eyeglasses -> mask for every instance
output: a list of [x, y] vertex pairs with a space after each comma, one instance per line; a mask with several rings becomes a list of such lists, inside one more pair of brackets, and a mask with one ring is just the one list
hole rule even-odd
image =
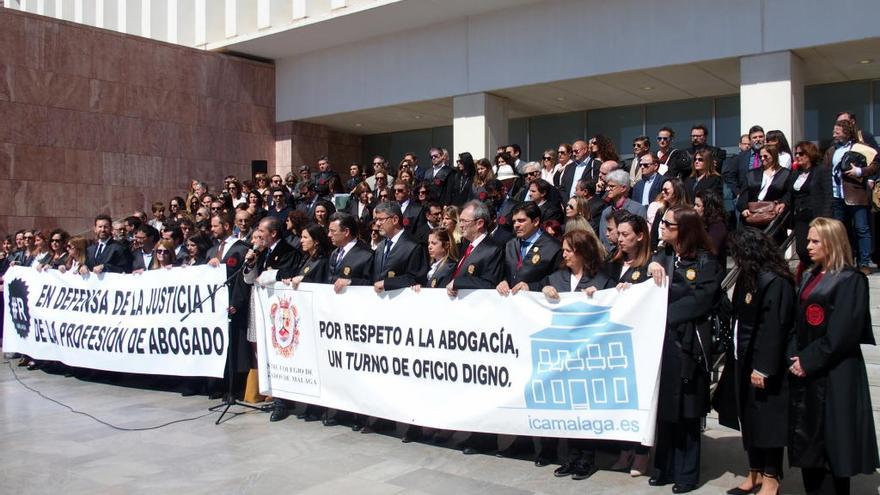
[[678, 223], [674, 223], [666, 220], [665, 219], [661, 219], [661, 223], [666, 227], [668, 228], [673, 227], [677, 227], [678, 225]]
[[524, 175], [528, 176], [535, 176], [539, 175], [539, 172], [533, 171], [534, 172], [529, 172]]
[[425, 196], [429, 193], [425, 190], [422, 190], [418, 191], [418, 193], [420, 196], [425, 195]]
[[378, 181], [379, 180], [386, 180], [386, 177], [384, 176], [376, 176], [376, 180]]
[[441, 156], [438, 154], [433, 154], [429, 156], [432, 158], [438, 158]]
[[696, 162], [703, 162], [704, 160], [703, 158], [698, 156], [699, 157], [695, 157], [694, 160]]
[[394, 188], [394, 192], [397, 193], [403, 193], [407, 191], [403, 188]]
[[374, 220], [377, 224], [382, 223], [390, 218], [391, 217], [385, 216], [387, 217], [374, 217]]
[[273, 179], [271, 182], [275, 184], [281, 184], [282, 182], [282, 180], [278, 179]]
[[769, 155], [760, 155], [760, 159], [763, 161], [770, 160], [772, 157]]
[[384, 194], [380, 194], [379, 197], [381, 199], [386, 199], [388, 198], [388, 194], [386, 193], [382, 193]]
[[54, 243], [58, 243], [62, 242], [62, 239], [58, 238], [54, 238], [50, 240], [52, 241], [50, 242]]
[[378, 230], [371, 230], [371, 233], [374, 234], [378, 234], [381, 232]]
[[565, 208], [568, 209], [575, 209], [575, 206], [570, 204], [566, 204]]
[[73, 250], [74, 248], [74, 246], [72, 245], [67, 245], [66, 248], [68, 250]]
[[284, 199], [284, 196], [282, 195], [273, 195], [273, 198], [277, 200]]
[[545, 157], [544, 155], [543, 160], [548, 161], [552, 161], [552, 157], [546, 156]]
[[33, 235], [27, 236], [29, 235], [25, 235], [24, 238], [25, 240], [29, 240], [34, 239], [34, 236]]
[[668, 141], [672, 138], [669, 137], [659, 136], [655, 139], [658, 141]]
[[655, 164], [652, 162], [642, 162], [638, 165], [643, 168], [649, 167]]
[[801, 151], [796, 151], [795, 154], [797, 156], [805, 156], [806, 154], [805, 152]]
[[702, 135], [693, 135], [689, 136], [693, 139], [696, 138], [703, 138], [706, 136]]
[[154, 252], [156, 252], [156, 254], [165, 254], [169, 253], [169, 251], [165, 249], [158, 249]]
[[565, 150], [558, 150], [557, 154], [558, 153], [560, 155], [566, 155], [569, 153]]

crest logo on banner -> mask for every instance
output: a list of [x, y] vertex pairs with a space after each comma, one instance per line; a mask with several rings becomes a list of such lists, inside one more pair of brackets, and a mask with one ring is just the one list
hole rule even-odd
[[272, 343], [278, 354], [286, 358], [291, 357], [294, 353], [299, 342], [300, 331], [299, 330], [299, 324], [300, 320], [297, 308], [288, 297], [278, 297], [276, 301], [272, 303], [270, 310]]
[[28, 300], [28, 286], [23, 280], [16, 278], [10, 282], [7, 296], [9, 299], [9, 305], [12, 321], [16, 331], [22, 339], [27, 338], [30, 331], [30, 318]]
[[551, 326], [531, 335], [532, 361], [532, 375], [525, 389], [526, 404], [529, 409], [597, 410], [638, 409], [638, 402], [632, 340], [632, 327], [610, 321], [610, 307], [599, 306], [578, 302], [560, 307], [553, 311]]

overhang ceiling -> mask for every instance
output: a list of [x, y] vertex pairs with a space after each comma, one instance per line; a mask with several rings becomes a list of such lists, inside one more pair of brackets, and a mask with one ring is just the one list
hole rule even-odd
[[[514, 118], [613, 107], [737, 94], [740, 87], [740, 67], [738, 57], [677, 66], [670, 66], [496, 90], [491, 93], [509, 99], [509, 117]], [[453, 114], [452, 97], [305, 119], [309, 122], [325, 125], [340, 131], [363, 135], [452, 125]], [[803, 60], [805, 85], [880, 78], [880, 38], [834, 45], [798, 49], [793, 52]]]

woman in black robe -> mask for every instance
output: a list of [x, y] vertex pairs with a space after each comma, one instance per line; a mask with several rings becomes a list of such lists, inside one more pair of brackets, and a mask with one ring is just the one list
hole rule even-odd
[[659, 387], [654, 465], [655, 471], [649, 482], [652, 487], [674, 483], [672, 493], [685, 493], [694, 490], [699, 482], [701, 437], [701, 421], [709, 409], [709, 377], [711, 349], [711, 324], [708, 317], [718, 301], [720, 280], [720, 268], [712, 252], [712, 247], [699, 215], [691, 206], [678, 205], [666, 211], [660, 221], [660, 235], [665, 247], [656, 254], [648, 269], [655, 281], [664, 279], [669, 273], [669, 289], [666, 331], [662, 352]]
[[297, 289], [300, 283], [327, 283], [329, 277], [328, 262], [331, 246], [327, 232], [323, 226], [316, 224], [312, 224], [301, 230], [300, 237], [301, 248], [305, 255], [301, 264], [288, 270], [279, 271], [278, 278], [295, 289]]
[[868, 279], [855, 268], [845, 226], [837, 220], [820, 217], [811, 222], [807, 238], [807, 250], [814, 267], [804, 274], [798, 295], [798, 306], [795, 318], [795, 340], [790, 348], [791, 404], [789, 423], [789, 457], [791, 465], [801, 468], [806, 493], [849, 493], [850, 477], [860, 473], [871, 474], [880, 466], [868, 380], [860, 344], [874, 344], [869, 307]]
[[732, 495], [744, 495], [756, 492], [760, 495], [773, 495], [777, 493], [782, 475], [783, 450], [787, 443], [788, 409], [788, 389], [786, 347], [792, 336], [794, 320], [795, 291], [793, 277], [781, 252], [769, 236], [752, 227], [744, 227], [730, 237], [730, 253], [740, 270], [732, 300], [735, 333], [734, 362], [728, 362], [735, 370], [735, 398], [743, 445], [748, 454], [749, 476], [738, 486], [727, 492]]

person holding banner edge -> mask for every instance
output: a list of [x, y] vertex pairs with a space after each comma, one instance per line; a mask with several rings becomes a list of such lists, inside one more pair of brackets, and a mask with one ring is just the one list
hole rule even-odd
[[666, 247], [657, 253], [648, 269], [655, 281], [663, 281], [669, 274], [669, 294], [666, 331], [662, 353], [659, 387], [654, 470], [648, 485], [659, 486], [672, 484], [672, 493], [686, 493], [695, 490], [699, 481], [700, 463], [701, 419], [709, 410], [709, 375], [711, 348], [711, 324], [708, 317], [718, 298], [720, 282], [720, 268], [712, 253], [712, 246], [698, 213], [691, 206], [677, 205], [665, 211], [660, 221], [660, 236]]
[[[573, 230], [564, 235], [562, 243], [562, 260], [560, 268], [543, 279], [539, 284], [545, 297], [552, 302], [559, 302], [561, 293], [581, 292], [590, 298], [596, 291], [613, 287], [613, 280], [609, 278], [603, 269], [605, 251], [600, 241], [592, 231], [584, 230]], [[554, 476], [559, 477], [571, 476], [573, 480], [584, 480], [593, 475], [598, 469], [595, 463], [597, 442], [588, 440], [564, 439], [558, 445], [568, 452], [561, 466], [554, 471]], [[536, 466], [546, 465], [543, 452], [556, 445], [556, 440], [551, 438], [535, 437]]]

